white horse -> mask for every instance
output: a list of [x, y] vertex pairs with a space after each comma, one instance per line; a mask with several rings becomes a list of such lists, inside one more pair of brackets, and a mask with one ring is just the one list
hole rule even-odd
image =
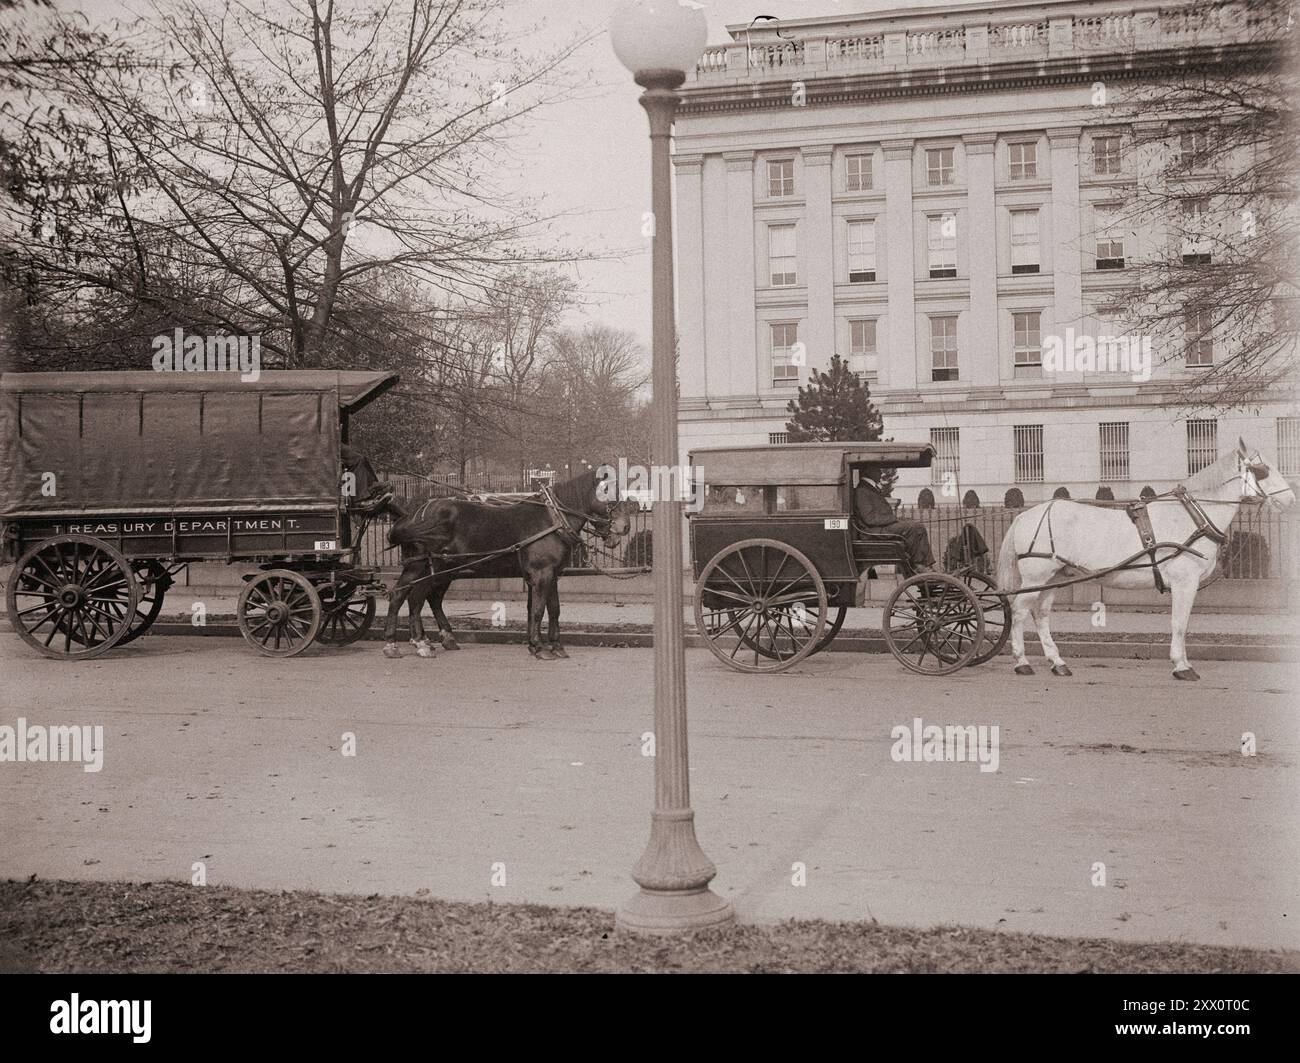
[[[1155, 565], [1149, 553], [1133, 560], [1131, 565], [1099, 576], [1102, 585], [1122, 589], [1155, 588], [1157, 568], [1172, 597], [1172, 633], [1170, 655], [1177, 680], [1200, 679], [1186, 659], [1185, 637], [1194, 600], [1203, 580], [1215, 571], [1218, 551], [1242, 502], [1260, 501], [1283, 508], [1296, 500], [1291, 486], [1258, 451], [1249, 452], [1242, 440], [1237, 447], [1171, 491], [1149, 501], [1147, 512], [1154, 541], [1165, 545], [1155, 551]], [[998, 589], [1004, 593], [1038, 586], [1119, 566], [1145, 547], [1137, 526], [1123, 507], [1106, 507], [1070, 500], [1055, 500], [1030, 508], [1015, 518], [1003, 539], [998, 557]], [[1012, 596], [1011, 642], [1018, 675], [1034, 674], [1023, 649], [1025, 616], [1032, 613], [1044, 654], [1056, 676], [1071, 675], [1049, 631], [1049, 616], [1056, 590], [1029, 590]], [[1180, 552], [1167, 544], [1188, 547]]]

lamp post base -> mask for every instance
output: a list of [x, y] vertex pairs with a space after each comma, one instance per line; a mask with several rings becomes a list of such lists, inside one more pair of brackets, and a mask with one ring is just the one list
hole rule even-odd
[[642, 889], [625, 903], [616, 913], [616, 929], [637, 934], [656, 936], [673, 936], [687, 934], [703, 929], [730, 924], [734, 921], [734, 912], [730, 903], [704, 886], [697, 890], [684, 891], [680, 890], [664, 891]]

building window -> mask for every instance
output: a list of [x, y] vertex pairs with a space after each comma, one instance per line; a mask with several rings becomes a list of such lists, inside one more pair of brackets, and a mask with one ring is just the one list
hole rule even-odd
[[780, 225], [768, 227], [770, 276], [772, 286], [791, 286], [797, 284], [796, 245], [796, 225]]
[[1097, 270], [1124, 269], [1125, 261], [1124, 233], [1118, 217], [1118, 207], [1107, 205], [1099, 206], [1093, 208], [1096, 237], [1096, 266]]
[[1214, 353], [1212, 331], [1212, 313], [1208, 307], [1189, 307], [1184, 310], [1185, 363], [1187, 367], [1206, 367], [1214, 364]]
[[1175, 169], [1188, 170], [1205, 170], [1209, 163], [1209, 146], [1208, 135], [1205, 130], [1188, 130], [1180, 133], [1178, 147], [1173, 161]]
[[1099, 424], [1100, 481], [1121, 481], [1129, 479], [1129, 424], [1125, 422], [1109, 422]]
[[949, 212], [942, 215], [928, 217], [928, 252], [929, 274], [930, 278], [952, 278], [957, 276], [956, 266], [957, 222], [955, 214]]
[[954, 148], [942, 148], [940, 149], [930, 149], [926, 150], [927, 174], [927, 184], [931, 186], [946, 186], [954, 184]]
[[1277, 417], [1276, 428], [1277, 435], [1278, 471], [1285, 476], [1300, 476], [1300, 416]]
[[1213, 419], [1187, 420], [1187, 454], [1188, 476], [1193, 475], [1213, 463], [1217, 456], [1217, 422]]
[[848, 267], [850, 284], [876, 281], [876, 247], [875, 224], [873, 220], [857, 220], [848, 222]]
[[1014, 364], [1016, 368], [1041, 368], [1042, 361], [1041, 338], [1041, 313], [1036, 311], [1013, 312], [1014, 352]]
[[931, 351], [932, 359], [932, 381], [957, 381], [958, 376], [957, 316], [931, 317], [930, 322]]
[[769, 445], [783, 445], [789, 443], [789, 436], [788, 432], [773, 432], [769, 434]]
[[877, 319], [853, 319], [849, 321], [850, 339], [850, 353], [849, 366], [860, 382], [871, 382], [876, 379], [878, 364], [877, 337]]
[[1040, 268], [1039, 227], [1039, 210], [1014, 210], [1010, 212], [1011, 230], [1011, 265], [1013, 274], [1025, 274], [1038, 273]]
[[1211, 263], [1211, 249], [1209, 235], [1207, 230], [1208, 214], [1208, 197], [1190, 197], [1182, 200], [1182, 229], [1183, 233], [1181, 253], [1183, 263], [1189, 265], [1205, 265]]
[[1095, 175], [1113, 175], [1121, 173], [1121, 138], [1117, 135], [1094, 136], [1092, 143], [1093, 170]]
[[780, 160], [768, 160], [767, 165], [768, 193], [770, 197], [782, 197], [794, 195], [794, 162], [791, 158]]
[[851, 356], [857, 357], [876, 354], [876, 319], [859, 319], [850, 321], [850, 350]]
[[773, 386], [786, 386], [798, 384], [800, 366], [794, 362], [796, 347], [798, 343], [798, 324], [794, 322], [770, 324], [772, 375]]
[[1043, 425], [1018, 425], [1013, 428], [1014, 454], [1014, 475], [1016, 483], [1043, 483], [1044, 475], [1043, 442]]
[[1014, 181], [1035, 178], [1037, 174], [1037, 142], [1026, 142], [1024, 143], [1013, 143], [1009, 145], [1010, 157], [1010, 179]]
[[846, 192], [860, 192], [869, 190], [873, 187], [872, 172], [872, 158], [870, 154], [853, 154], [845, 156], [846, 176]]
[[936, 452], [931, 468], [931, 484], [951, 484], [955, 487], [960, 482], [959, 437], [959, 427], [944, 427], [930, 429], [930, 441]]

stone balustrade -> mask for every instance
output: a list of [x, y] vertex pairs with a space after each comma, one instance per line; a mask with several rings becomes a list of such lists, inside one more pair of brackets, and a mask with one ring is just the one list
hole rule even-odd
[[1266, 36], [1281, 28], [1268, 25], [1246, 2], [1236, 2], [1178, 7], [1117, 9], [1113, 4], [1081, 4], [1077, 13], [994, 21], [985, 13], [970, 16], [970, 23], [956, 25], [950, 16], [940, 21], [922, 12], [900, 19], [886, 15], [862, 16], [861, 30], [851, 33], [805, 32], [798, 21], [782, 23], [777, 37], [774, 30], [753, 31], [747, 44], [744, 30], [735, 31], [740, 40], [706, 49], [688, 83], [700, 87], [744, 80], [791, 79], [1008, 62], [1242, 42]]

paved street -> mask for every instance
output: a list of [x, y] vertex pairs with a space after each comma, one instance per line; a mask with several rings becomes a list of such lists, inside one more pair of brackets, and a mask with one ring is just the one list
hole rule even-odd
[[[1051, 933], [1300, 948], [1300, 737], [1292, 666], [1207, 661], [1199, 685], [1173, 682], [1164, 662], [1073, 660], [1074, 678], [1015, 677], [1006, 661], [939, 680], [912, 676], [883, 654], [829, 654], [775, 677], [731, 674], [703, 650], [689, 652], [694, 802], [703, 847], [719, 867], [715, 885], [747, 920], [819, 917], [927, 925], [949, 922]], [[521, 647], [476, 645], [432, 659], [385, 660], [374, 643], [282, 661], [262, 659], [236, 638], [151, 638], [97, 661], [70, 664], [38, 659], [9, 634], [0, 643], [5, 680], [0, 724], [104, 724], [104, 769], [96, 775], [71, 764], [0, 764], [0, 878], [189, 879], [193, 861], [203, 861], [211, 884], [399, 894], [614, 907], [635, 889], [627, 873], [647, 837], [653, 761], [641, 752], [652, 718], [650, 650], [575, 648], [570, 661], [533, 662]], [[983, 774], [975, 763], [894, 763], [890, 731], [918, 717], [925, 723], [1000, 727], [1000, 770]], [[1238, 744], [1247, 730], [1257, 735], [1259, 757], [1241, 757]], [[345, 731], [357, 735], [356, 757], [339, 752]], [[1096, 862], [1106, 864], [1106, 887], [1091, 885]], [[806, 864], [806, 886], [790, 883], [795, 863]], [[505, 885], [492, 885], [493, 864], [504, 865]]]

